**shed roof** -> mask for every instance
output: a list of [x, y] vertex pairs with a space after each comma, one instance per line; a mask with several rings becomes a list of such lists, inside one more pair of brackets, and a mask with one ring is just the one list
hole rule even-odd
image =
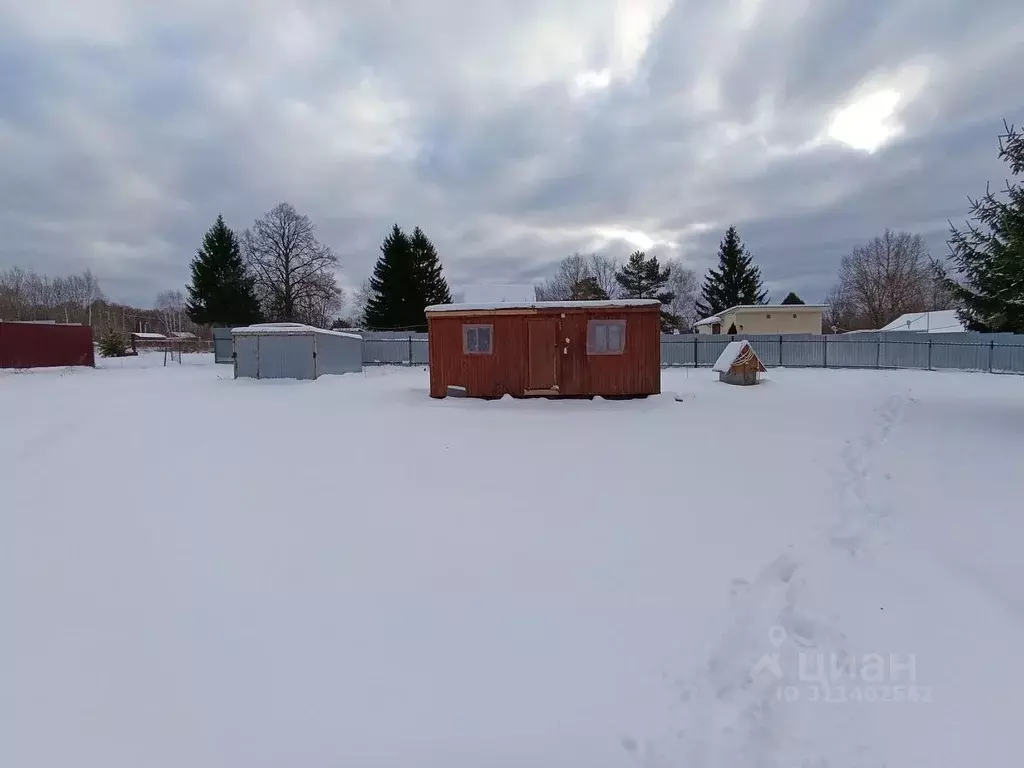
[[356, 339], [361, 341], [362, 337], [357, 334], [347, 333], [319, 328], [299, 323], [265, 323], [235, 328], [231, 331], [233, 335], [310, 335], [314, 334], [329, 335]]
[[660, 302], [655, 299], [621, 299], [617, 300], [573, 301], [494, 302], [484, 303], [465, 303], [432, 305], [425, 308], [427, 313], [483, 311], [512, 310], [549, 309], [595, 309], [629, 307], [660, 306]]
[[719, 357], [712, 369], [714, 372], [723, 373], [727, 373], [733, 365], [739, 362], [747, 362], [743, 358], [748, 354], [758, 360], [759, 368], [764, 371], [764, 366], [756, 356], [756, 354], [750, 345], [747, 340], [731, 341]]
[[148, 332], [132, 332], [132, 336], [138, 339], [159, 340], [166, 340], [167, 338], [164, 334]]
[[694, 327], [702, 326], [707, 325], [712, 325], [716, 323], [721, 323], [721, 318], [717, 315], [712, 315], [694, 323]]

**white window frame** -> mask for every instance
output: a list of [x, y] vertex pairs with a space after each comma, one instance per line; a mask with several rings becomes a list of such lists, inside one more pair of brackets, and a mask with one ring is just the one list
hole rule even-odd
[[[587, 329], [587, 355], [621, 355], [625, 353], [627, 324], [625, 319], [589, 319]], [[615, 349], [609, 349], [609, 329], [612, 327], [619, 329], [619, 346]]]
[[[464, 324], [462, 328], [463, 354], [468, 355], [488, 355], [493, 354], [494, 338], [493, 325], [489, 324]], [[486, 329], [488, 344], [486, 350], [479, 350], [479, 331]], [[471, 335], [473, 339], [472, 345], [470, 342]]]

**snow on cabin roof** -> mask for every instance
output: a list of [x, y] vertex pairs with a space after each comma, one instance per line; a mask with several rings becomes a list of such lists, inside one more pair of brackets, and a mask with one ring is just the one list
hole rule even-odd
[[719, 357], [712, 369], [714, 372], [723, 373], [727, 373], [742, 355], [745, 351], [749, 349], [751, 354], [755, 354], [749, 344], [747, 340], [731, 341]]
[[660, 306], [660, 301], [653, 299], [620, 299], [618, 300], [572, 301], [544, 301], [441, 304], [426, 307], [426, 312], [452, 312], [485, 311], [516, 309], [592, 309], [626, 307], [653, 306]]
[[164, 334], [147, 332], [132, 332], [132, 336], [138, 339], [161, 340], [166, 340], [167, 338]]
[[967, 331], [960, 321], [955, 310], [942, 310], [937, 311], [903, 314], [879, 330], [884, 332], [899, 331], [939, 333], [953, 333]]
[[191, 332], [183, 331], [177, 331], [175, 332], [171, 332], [170, 336], [176, 339], [190, 340], [197, 338], [195, 334]]
[[457, 289], [452, 293], [453, 303], [513, 303], [532, 302], [536, 301], [536, 290], [533, 285], [523, 284], [510, 284], [508, 285], [468, 285]]
[[299, 323], [265, 323], [243, 327], [233, 328], [231, 332], [235, 335], [300, 335], [321, 334], [362, 340], [361, 335], [319, 328]]

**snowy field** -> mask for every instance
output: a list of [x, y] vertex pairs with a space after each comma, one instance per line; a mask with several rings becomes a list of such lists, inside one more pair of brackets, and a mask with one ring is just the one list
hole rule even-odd
[[390, 368], [311, 382], [234, 381], [206, 355], [164, 368], [160, 354], [85, 369], [0, 374], [0, 766], [14, 768], [152, 768], [633, 766], [743, 768], [1020, 767], [1024, 679], [1024, 377], [897, 371], [773, 370], [762, 387], [720, 385], [710, 370], [666, 370], [663, 389], [688, 395], [625, 402], [429, 400], [426, 371]]

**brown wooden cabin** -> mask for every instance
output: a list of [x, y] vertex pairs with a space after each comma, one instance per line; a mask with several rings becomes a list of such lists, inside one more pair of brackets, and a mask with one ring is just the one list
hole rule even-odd
[[537, 302], [522, 304], [452, 304], [427, 307], [431, 396], [440, 398], [450, 394], [494, 399], [502, 396], [627, 397], [645, 396], [660, 393], [660, 303], [655, 300], [621, 300], [615, 301]]

